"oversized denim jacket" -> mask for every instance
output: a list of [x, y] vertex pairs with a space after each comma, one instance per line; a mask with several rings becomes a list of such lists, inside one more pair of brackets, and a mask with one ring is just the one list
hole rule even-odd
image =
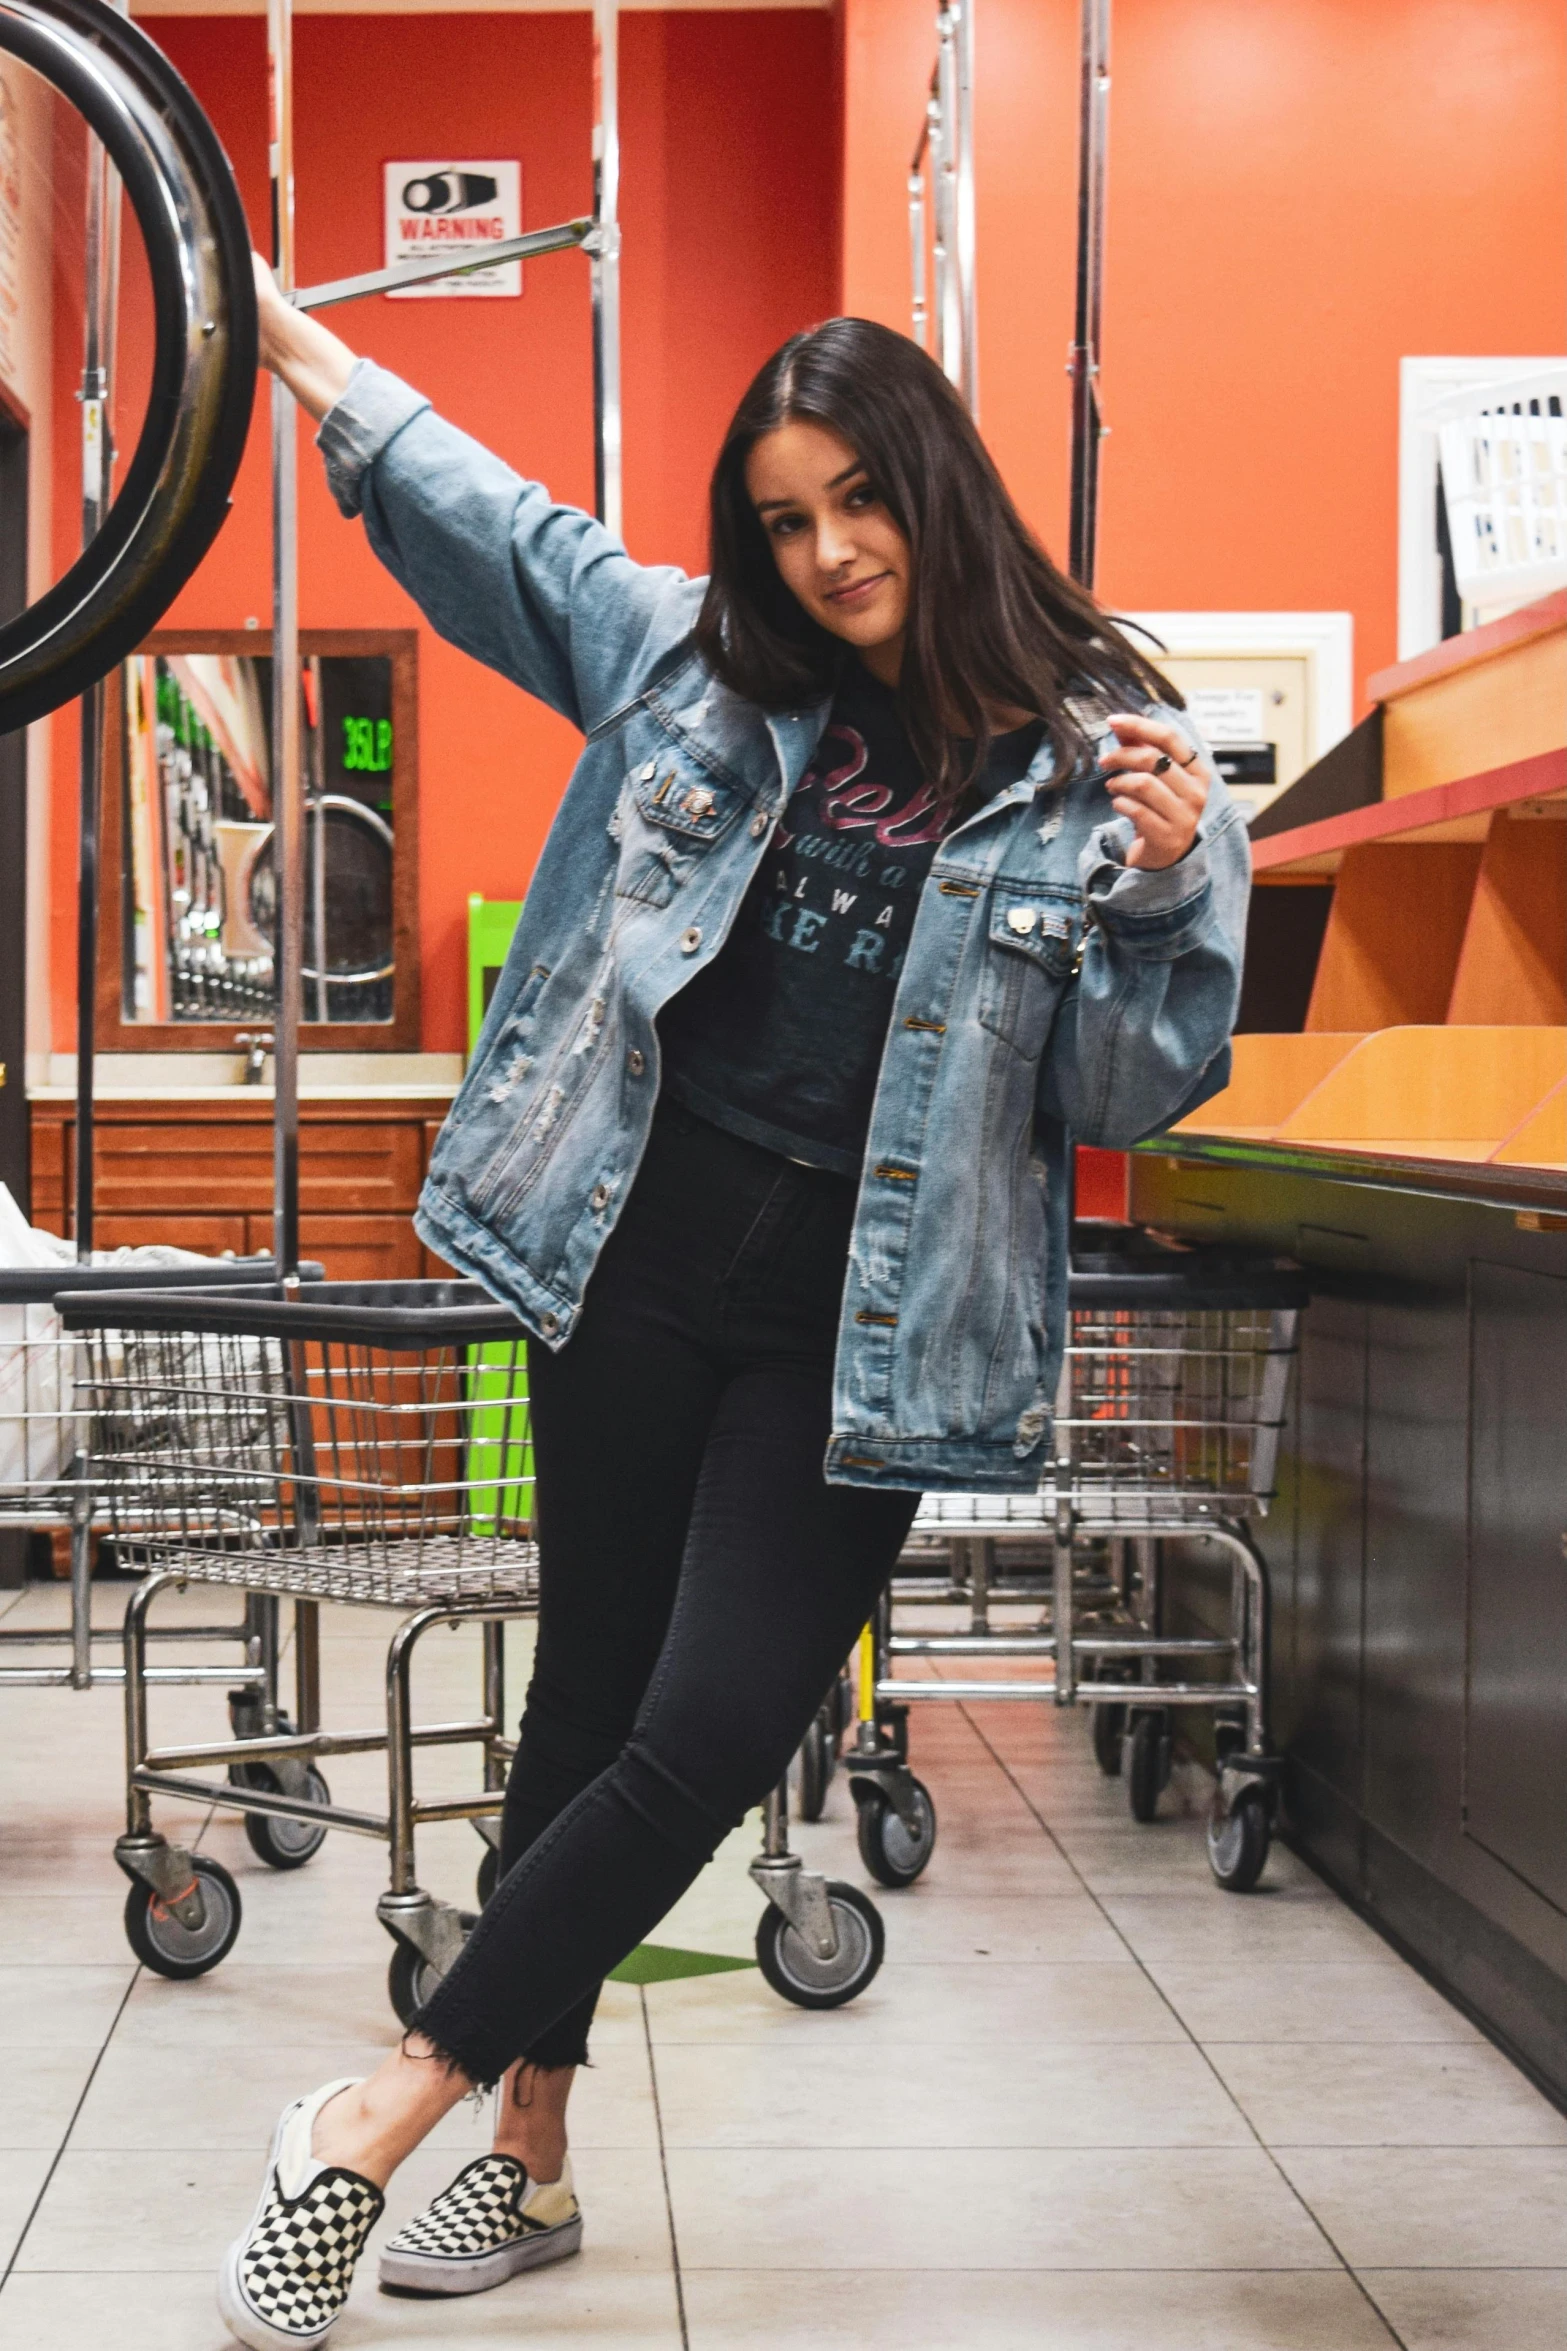
[[[826, 705], [768, 715], [716, 681], [689, 644], [702, 586], [674, 569], [638, 566], [600, 524], [519, 478], [391, 375], [362, 362], [318, 436], [340, 509], [363, 514], [372, 546], [443, 636], [564, 714], [587, 738], [534, 876], [470, 1069], [434, 1151], [416, 1222], [430, 1248], [475, 1277], [553, 1348], [571, 1339], [596, 1258], [636, 1179], [659, 1089], [658, 1011], [716, 955], [828, 717]], [[1221, 785], [1213, 788], [1194, 847], [1176, 867], [1146, 874], [1123, 863], [1131, 828], [1112, 816], [1091, 759], [1061, 778], [1043, 749], [1027, 774], [945, 837], [922, 891], [878, 1080], [841, 1311], [826, 1475], [835, 1482], [945, 1490], [1033, 1488], [1046, 1465], [1065, 1318], [1069, 1139], [1118, 1148], [1156, 1131], [1224, 1084], [1238, 992], [1249, 864], [1244, 826]]]

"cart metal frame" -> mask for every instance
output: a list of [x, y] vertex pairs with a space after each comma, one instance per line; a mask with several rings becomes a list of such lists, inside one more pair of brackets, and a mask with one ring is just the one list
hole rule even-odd
[[[1268, 1510], [1305, 1283], [1294, 1268], [1209, 1251], [1180, 1253], [1129, 1227], [1090, 1271], [1075, 1265], [1069, 1291], [1070, 1329], [1055, 1406], [1056, 1454], [1034, 1495], [926, 1495], [895, 1577], [867, 1631], [872, 1650], [854, 1743], [845, 1759], [858, 1807], [887, 1806], [915, 1836], [922, 1793], [908, 1764], [907, 1709], [918, 1702], [1038, 1702], [1122, 1710], [1157, 1722], [1159, 1781], [1169, 1776], [1168, 1709], [1213, 1709], [1221, 1724], [1209, 1854], [1222, 1883], [1253, 1883], [1276, 1807], [1279, 1764], [1269, 1746], [1266, 1701], [1270, 1600], [1266, 1563], [1251, 1528]], [[1169, 1636], [1161, 1629], [1159, 1544], [1170, 1537], [1198, 1538], [1219, 1550], [1231, 1567], [1231, 1623], [1226, 1635]], [[897, 1669], [914, 1660], [1037, 1660], [1047, 1671], [1018, 1677], [921, 1679]], [[900, 1610], [967, 1604], [967, 1631], [917, 1632], [903, 1628]], [[995, 1622], [993, 1609], [1016, 1601], [1040, 1608], [1033, 1630]], [[1246, 1870], [1234, 1866], [1232, 1822], [1250, 1837]], [[1223, 1678], [1192, 1676], [1202, 1662], [1229, 1669]], [[1261, 1807], [1259, 1824], [1241, 1820], [1250, 1805]]]

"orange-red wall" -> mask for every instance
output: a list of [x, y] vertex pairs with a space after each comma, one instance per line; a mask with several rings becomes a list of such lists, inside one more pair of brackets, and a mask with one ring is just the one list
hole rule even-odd
[[[1395, 657], [1398, 380], [1404, 354], [1549, 354], [1567, 343], [1562, 224], [1567, 197], [1567, 16], [1558, 0], [1114, 0], [1103, 404], [1113, 431], [1103, 450], [1100, 592], [1125, 609], [1348, 609], [1354, 614], [1356, 682]], [[1067, 485], [1067, 385], [1062, 371], [1072, 327], [1079, 0], [979, 0], [975, 21], [980, 421], [1035, 526], [1064, 553]], [[909, 268], [905, 182], [934, 49], [929, 0], [847, 0], [846, 306], [908, 328]]]
[[[702, 567], [706, 473], [727, 417], [751, 373], [786, 334], [838, 308], [839, 170], [833, 22], [824, 12], [628, 13], [621, 27], [626, 526], [634, 554]], [[521, 155], [525, 227], [590, 209], [591, 50], [588, 16], [565, 13], [381, 18], [300, 16], [295, 33], [298, 262], [305, 283], [380, 265], [383, 161], [400, 157]], [[421, 918], [426, 1049], [454, 1051], [465, 1043], [465, 899], [521, 895], [576, 751], [575, 731], [425, 632], [421, 646]], [[587, 264], [567, 254], [528, 264], [520, 301], [371, 301], [332, 319], [350, 341], [420, 385], [447, 414], [566, 499], [592, 504], [591, 374]], [[227, 147], [259, 242], [267, 220], [264, 29], [258, 18], [143, 19], [200, 96]], [[301, 617], [305, 626], [407, 626], [415, 611], [369, 553], [361, 528], [338, 517], [307, 443], [301, 465]], [[268, 403], [261, 397], [233, 513], [209, 558], [168, 615], [170, 625], [234, 627], [270, 617]], [[57, 1050], [73, 1043], [74, 710], [55, 730], [53, 1024]], [[79, 353], [62, 369], [58, 556], [76, 528], [78, 462], [71, 399]]]
[[[1121, 608], [1350, 609], [1358, 680], [1395, 655], [1398, 363], [1405, 353], [1546, 353], [1567, 343], [1560, 228], [1567, 188], [1567, 17], [1548, 0], [1115, 0], [1112, 91], [1101, 591]], [[704, 476], [725, 417], [750, 370], [790, 330], [840, 305], [908, 324], [906, 173], [933, 50], [932, 0], [840, 0], [841, 11], [629, 14], [623, 18], [627, 535], [635, 554], [700, 564]], [[300, 264], [307, 279], [363, 268], [380, 259], [380, 164], [399, 153], [522, 154], [527, 222], [564, 217], [588, 205], [589, 33], [585, 14], [300, 18], [297, 31]], [[977, 97], [981, 423], [1027, 512], [1058, 552], [1065, 536], [1067, 441], [1064, 360], [1071, 324], [1078, 0], [979, 0]], [[422, 916], [428, 1047], [461, 1044], [464, 899], [518, 894], [526, 881], [575, 747], [571, 730], [427, 636], [422, 651]], [[372, 303], [340, 315], [345, 333], [426, 387], [448, 412], [569, 498], [591, 491], [586, 269], [565, 255], [530, 265], [521, 302]], [[258, 19], [163, 19], [150, 27], [195, 84], [233, 155], [253, 222], [265, 220], [262, 29]], [[405, 623], [411, 609], [333, 510], [306, 453], [301, 607], [307, 625]], [[214, 626], [267, 617], [265, 407], [230, 526], [171, 618]], [[68, 781], [55, 790], [54, 1036], [70, 1043], [74, 822]], [[75, 527], [75, 415], [63, 390], [58, 527]], [[55, 777], [72, 775], [74, 717], [57, 728]]]

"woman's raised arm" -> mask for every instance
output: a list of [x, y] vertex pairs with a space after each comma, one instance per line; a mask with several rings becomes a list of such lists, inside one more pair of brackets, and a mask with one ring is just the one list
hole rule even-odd
[[443, 637], [557, 710], [586, 732], [635, 695], [658, 660], [684, 637], [695, 618], [701, 590], [675, 569], [637, 565], [611, 533], [581, 509], [563, 505], [436, 414], [421, 394], [353, 353], [337, 336], [286, 301], [260, 258], [256, 259], [261, 357], [322, 429], [318, 438], [333, 495], [345, 516], [362, 515], [372, 548]]

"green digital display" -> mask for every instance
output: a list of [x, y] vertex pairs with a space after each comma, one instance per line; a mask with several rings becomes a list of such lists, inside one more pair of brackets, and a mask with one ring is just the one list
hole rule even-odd
[[344, 745], [343, 766], [347, 772], [380, 773], [390, 770], [392, 762], [392, 721], [388, 718], [374, 719], [344, 714], [342, 721]]

